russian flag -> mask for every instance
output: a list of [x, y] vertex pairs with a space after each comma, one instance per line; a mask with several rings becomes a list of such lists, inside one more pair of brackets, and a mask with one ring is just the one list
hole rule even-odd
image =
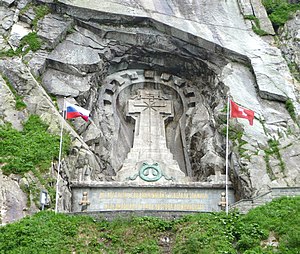
[[87, 122], [89, 119], [89, 117], [90, 111], [87, 110], [81, 107], [75, 105], [68, 102], [66, 102], [66, 119], [70, 119], [74, 118], [81, 117]]

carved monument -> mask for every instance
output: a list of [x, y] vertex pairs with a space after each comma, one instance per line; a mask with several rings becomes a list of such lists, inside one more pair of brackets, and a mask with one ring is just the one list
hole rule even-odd
[[122, 168], [117, 174], [117, 180], [122, 181], [154, 182], [179, 181], [183, 181], [186, 175], [181, 171], [177, 162], [173, 159], [173, 155], [167, 147], [165, 131], [165, 121], [174, 117], [172, 100], [165, 98], [159, 90], [154, 90], [146, 89], [144, 90], [139, 90], [137, 95], [128, 100], [128, 109], [127, 116], [132, 117], [135, 121], [135, 126], [133, 146], [127, 156]]
[[[102, 100], [99, 104], [103, 116], [102, 121], [109, 123], [111, 136], [105, 137], [110, 146], [109, 154], [114, 176], [111, 181], [82, 181], [72, 185], [73, 199], [73, 211], [78, 211], [82, 209], [79, 204], [84, 192], [89, 193], [89, 205], [87, 211], [162, 211], [220, 211], [223, 207], [219, 203], [221, 194], [225, 188], [223, 177], [214, 177], [218, 175], [223, 176], [221, 169], [214, 167], [213, 171], [204, 172], [213, 182], [196, 181], [192, 171], [188, 150], [186, 127], [195, 106], [195, 92], [188, 82], [174, 75], [150, 70], [135, 69], [122, 71], [112, 74], [106, 78], [99, 95]], [[228, 202], [233, 203], [235, 198], [231, 189]]]

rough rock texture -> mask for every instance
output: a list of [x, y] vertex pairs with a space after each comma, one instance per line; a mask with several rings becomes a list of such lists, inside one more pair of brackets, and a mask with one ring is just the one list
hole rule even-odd
[[5, 122], [10, 122], [14, 128], [18, 130], [22, 130], [23, 126], [22, 127], [22, 122], [25, 118], [24, 112], [17, 111], [15, 108], [15, 99], [13, 94], [10, 90], [5, 81], [4, 81], [1, 76], [0, 81], [0, 104], [2, 105], [0, 109], [0, 123], [2, 124]]
[[[50, 125], [49, 130], [54, 133], [59, 133], [61, 116], [48, 94], [56, 98], [58, 106], [62, 109], [64, 96], [71, 103], [77, 104], [91, 111], [91, 120], [87, 123], [79, 119], [71, 120], [72, 127], [64, 120], [64, 128], [71, 134], [72, 148], [69, 155], [63, 160], [59, 188], [59, 211], [71, 211], [71, 198], [70, 187], [72, 183], [113, 182], [133, 144], [134, 121], [126, 116], [126, 101], [141, 88], [159, 89], [166, 97], [174, 98], [174, 118], [166, 121], [166, 143], [183, 173], [194, 181], [218, 183], [224, 182], [225, 164], [225, 142], [224, 131], [226, 120], [225, 112], [227, 93], [236, 103], [255, 111], [254, 125], [250, 127], [245, 119], [230, 119], [230, 179], [236, 192], [236, 199], [254, 197], [265, 192], [271, 187], [298, 186], [300, 171], [299, 165], [300, 155], [299, 125], [293, 121], [285, 106], [285, 101], [290, 98], [298, 115], [300, 111], [298, 89], [298, 84], [292, 77], [279, 49], [275, 47], [271, 37], [265, 40], [252, 32], [250, 20], [244, 20], [243, 15], [255, 15], [260, 19], [262, 28], [270, 34], [274, 32], [259, 1], [221, 1], [217, 0], [187, 1], [173, 1], [143, 0], [123, 1], [119, 0], [101, 1], [62, 0], [58, 1], [38, 1], [49, 4], [53, 12], [39, 20], [36, 33], [45, 41], [41, 49], [21, 57], [0, 59], [0, 73], [7, 78], [28, 107], [20, 112], [14, 108], [15, 98], [4, 81], [0, 78], [0, 124], [10, 122], [19, 130], [29, 114], [37, 114]], [[15, 1], [12, 5], [7, 1], [0, 6], [1, 27], [0, 48], [7, 50], [10, 46], [4, 38], [9, 38], [18, 24], [25, 29], [34, 17], [33, 8], [20, 15], [19, 11], [26, 1]], [[284, 46], [280, 49], [287, 54], [287, 59], [298, 64], [297, 55], [299, 22], [297, 14], [294, 19], [288, 22], [283, 30]], [[56, 161], [48, 173], [56, 179], [57, 167]], [[0, 181], [2, 193], [8, 193], [2, 182], [10, 178], [2, 177]], [[2, 208], [2, 220], [11, 221], [3, 214], [10, 209]], [[271, 144], [269, 140], [276, 140], [278, 151]], [[22, 208], [18, 205], [18, 218], [22, 217]], [[2, 200], [10, 200], [9, 195], [3, 194]], [[21, 181], [29, 182], [30, 175]]]
[[0, 191], [0, 196], [1, 218], [1, 224], [4, 225], [11, 222], [18, 220], [22, 218], [28, 214], [26, 202], [28, 197], [20, 188], [19, 181], [18, 177], [12, 176], [8, 177], [4, 175], [0, 171], [0, 180], [1, 184]]
[[44, 17], [38, 24], [38, 36], [46, 42], [45, 48], [52, 49], [58, 45], [59, 41], [63, 39], [65, 36], [68, 30], [71, 29], [72, 25], [72, 21], [70, 19], [66, 19], [63, 17], [57, 15], [49, 14]]
[[299, 29], [300, 25], [300, 11], [297, 11], [295, 14], [293, 19], [289, 20], [279, 32], [280, 34], [280, 48], [284, 55], [291, 68], [292, 74], [293, 72], [295, 76], [299, 81], [300, 79], [300, 50], [299, 52], [300, 44], [300, 33]]

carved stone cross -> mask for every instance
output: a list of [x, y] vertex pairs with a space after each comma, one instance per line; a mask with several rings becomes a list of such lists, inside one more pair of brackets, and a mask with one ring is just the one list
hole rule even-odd
[[167, 147], [165, 121], [169, 118], [174, 117], [172, 100], [162, 96], [160, 90], [148, 89], [138, 90], [137, 95], [128, 100], [127, 109], [127, 115], [135, 119], [135, 128], [133, 145], [125, 160], [123, 165], [117, 174], [117, 179], [121, 181], [126, 180], [138, 181], [140, 182], [171, 181], [185, 178], [184, 174], [179, 167], [178, 162], [174, 160], [173, 155]]
[[161, 96], [160, 91], [156, 90], [140, 90], [137, 95], [132, 99], [128, 101], [128, 113], [127, 115], [132, 117], [136, 120], [135, 127], [135, 131], [134, 142], [133, 147], [142, 145], [144, 149], [149, 149], [149, 152], [154, 149], [159, 149], [159, 147], [166, 146], [165, 127], [165, 120], [170, 117], [173, 117], [173, 108], [172, 101], [166, 99]]

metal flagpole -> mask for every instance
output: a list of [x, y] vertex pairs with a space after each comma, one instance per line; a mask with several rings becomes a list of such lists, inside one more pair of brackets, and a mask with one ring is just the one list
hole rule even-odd
[[229, 143], [229, 118], [231, 109], [230, 108], [230, 103], [229, 96], [228, 94], [227, 103], [227, 122], [226, 139], [226, 161], [225, 180], [225, 186], [226, 204], [226, 214], [228, 215], [228, 182], [228, 163]]
[[65, 118], [65, 110], [66, 112], [65, 103], [65, 99], [64, 97], [63, 106], [63, 115], [61, 123], [60, 143], [59, 150], [58, 168], [57, 173], [56, 190], [56, 198], [55, 209], [55, 213], [59, 212], [58, 211], [58, 202], [59, 194], [58, 196], [59, 183], [60, 171], [61, 165], [61, 161], [63, 138], [63, 126]]

